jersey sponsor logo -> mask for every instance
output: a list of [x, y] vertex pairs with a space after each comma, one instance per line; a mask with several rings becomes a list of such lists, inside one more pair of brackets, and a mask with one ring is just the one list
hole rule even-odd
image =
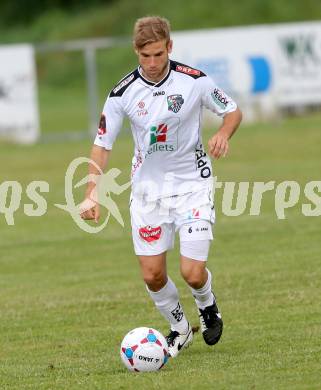
[[174, 151], [175, 149], [174, 145], [170, 143], [166, 143], [167, 141], [168, 125], [164, 123], [161, 124], [157, 126], [152, 126], [150, 129], [150, 146], [147, 152], [148, 154], [152, 154], [153, 152], [162, 151]]
[[178, 65], [176, 67], [176, 71], [184, 73], [191, 75], [201, 76], [200, 75], [200, 71], [186, 66]]
[[211, 95], [214, 102], [216, 104], [220, 107], [224, 109], [225, 109], [227, 105], [229, 102], [228, 98], [226, 96], [223, 91], [218, 88], [215, 88]]
[[166, 142], [167, 137], [167, 133], [168, 129], [167, 124], [164, 123], [157, 126], [152, 126], [150, 130], [150, 145], [152, 145], [158, 142]]
[[132, 165], [131, 177], [133, 177], [135, 174], [138, 168], [142, 165], [143, 161], [143, 160], [140, 150], [137, 155], [135, 157], [135, 161]]
[[160, 144], [156, 143], [152, 145], [151, 145], [147, 152], [148, 156], [149, 155], [155, 152], [164, 152], [162, 151], [172, 152], [176, 150], [174, 146], [174, 145], [163, 143], [165, 144]]
[[133, 80], [135, 76], [133, 74], [131, 75], [118, 84], [113, 90], [114, 94], [115, 94], [129, 83]]
[[159, 240], [162, 232], [162, 230], [160, 226], [153, 228], [151, 226], [147, 226], [139, 229], [139, 234], [141, 238], [147, 242], [151, 242]]
[[143, 110], [138, 110], [137, 112], [137, 116], [142, 117], [140, 116], [144, 116], [148, 114], [148, 111], [145, 109], [141, 109]]
[[138, 104], [138, 106], [140, 110], [137, 111], [137, 115], [140, 116], [144, 116], [148, 114], [148, 112], [145, 108], [145, 103], [144, 101], [140, 101]]
[[151, 125], [149, 132], [146, 136], [146, 143], [148, 143], [148, 147], [146, 156], [151, 154], [155, 152], [172, 152], [177, 150], [178, 138], [177, 140], [178, 134], [177, 132], [180, 121], [178, 117], [171, 117], [173, 118], [168, 118], [164, 121], [160, 120], [158, 124]]
[[104, 135], [106, 132], [106, 119], [104, 114], [101, 114], [100, 120], [99, 124], [98, 135]]
[[178, 94], [174, 94], [176, 95], [171, 95], [167, 96], [168, 110], [173, 112], [176, 113], [179, 111], [184, 103], [184, 99], [183, 99], [182, 95]]
[[208, 163], [207, 155], [206, 154], [203, 148], [203, 146], [201, 143], [195, 150], [196, 164], [198, 170], [199, 168], [201, 177], [205, 179], [211, 176], [211, 169]]
[[165, 95], [165, 91], [157, 91], [153, 93], [153, 97], [155, 97]]

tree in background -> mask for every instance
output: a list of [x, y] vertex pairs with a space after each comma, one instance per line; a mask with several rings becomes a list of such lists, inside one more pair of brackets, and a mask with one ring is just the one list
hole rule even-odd
[[49, 11], [60, 9], [68, 12], [69, 11], [91, 8], [100, 4], [110, 4], [115, 1], [113, 0], [41, 0], [43, 1], [36, 0], [1, 0], [0, 5], [0, 19], [2, 26], [12, 26], [22, 24], [29, 24], [40, 15]]

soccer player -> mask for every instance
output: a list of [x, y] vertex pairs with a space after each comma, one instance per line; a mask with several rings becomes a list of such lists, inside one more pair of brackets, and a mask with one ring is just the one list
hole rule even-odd
[[[212, 286], [212, 275], [206, 266], [212, 235], [212, 225], [215, 219], [212, 198], [212, 170], [211, 163], [202, 144], [201, 131], [201, 114], [204, 106], [223, 119], [221, 126], [208, 142], [208, 152], [215, 160], [227, 154], [230, 138], [240, 124], [241, 113], [234, 101], [221, 90], [213, 81], [200, 70], [169, 59], [173, 44], [170, 38], [170, 26], [167, 20], [157, 16], [138, 19], [134, 27], [133, 44], [138, 58], [139, 66], [123, 78], [110, 92], [103, 109], [97, 134], [91, 153], [91, 158], [101, 169], [105, 170], [115, 140], [121, 128], [124, 116], [129, 118], [135, 145], [131, 176], [132, 188], [130, 208], [133, 242], [147, 290], [157, 308], [170, 324], [170, 331], [167, 337], [170, 355], [174, 357], [192, 342], [193, 333], [180, 302], [176, 286], [167, 274], [166, 265], [166, 252], [173, 248], [175, 232], [179, 232], [180, 244], [180, 268], [182, 276], [189, 286], [197, 306], [204, 340], [209, 345], [215, 345], [221, 337], [223, 324]], [[97, 201], [92, 207], [81, 210], [81, 218], [99, 220], [99, 205]], [[87, 185], [85, 204], [95, 200], [95, 183], [91, 182]], [[89, 173], [94, 176], [100, 174], [95, 164], [89, 164]]]

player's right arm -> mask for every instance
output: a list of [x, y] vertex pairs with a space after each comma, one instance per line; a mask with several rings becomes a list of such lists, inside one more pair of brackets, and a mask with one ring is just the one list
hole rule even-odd
[[110, 156], [113, 144], [121, 128], [124, 114], [122, 108], [120, 96], [115, 96], [111, 93], [106, 100], [100, 120], [99, 127], [90, 155], [89, 174], [85, 196], [85, 198], [80, 207], [80, 214], [83, 219], [90, 220], [94, 220], [97, 224], [100, 214], [100, 209], [98, 201], [98, 181], [101, 175], [105, 170]]
[[100, 209], [98, 201], [97, 188], [98, 181], [101, 174], [106, 169], [107, 165], [111, 152], [111, 150], [107, 150], [103, 147], [94, 144], [92, 148], [90, 156], [89, 171], [89, 175], [85, 194], [85, 198], [80, 207], [80, 214], [83, 219], [90, 220], [95, 220], [96, 224], [98, 222], [100, 215]]

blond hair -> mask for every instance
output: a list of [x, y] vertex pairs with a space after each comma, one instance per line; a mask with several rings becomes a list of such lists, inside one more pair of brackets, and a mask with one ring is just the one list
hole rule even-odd
[[143, 48], [146, 44], [156, 42], [162, 40], [166, 40], [166, 45], [170, 40], [170, 24], [168, 20], [164, 18], [157, 16], [147, 16], [149, 17], [144, 17], [137, 20], [134, 27], [133, 40], [134, 47], [137, 49]]

